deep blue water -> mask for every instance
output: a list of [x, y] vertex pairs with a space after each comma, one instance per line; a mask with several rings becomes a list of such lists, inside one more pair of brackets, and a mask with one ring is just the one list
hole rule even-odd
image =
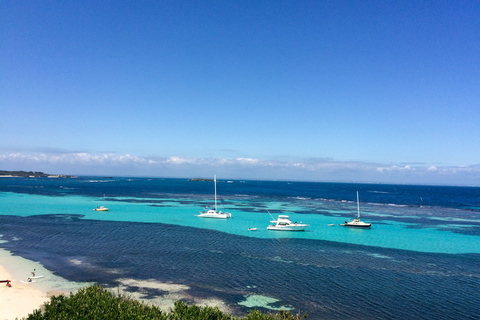
[[[399, 185], [375, 184], [300, 182], [276, 181], [260, 181], [240, 180], [230, 181], [235, 183], [224, 187], [220, 190], [220, 185], [229, 182], [225, 180], [219, 180], [218, 185], [221, 196], [249, 195], [253, 196], [275, 198], [303, 197], [308, 198], [319, 198], [338, 201], [347, 200], [356, 201], [356, 191], [359, 191], [363, 202], [415, 206], [429, 206], [462, 209], [474, 209], [480, 212], [480, 187]], [[16, 178], [5, 178], [0, 181], [0, 190], [4, 192], [15, 192], [31, 194], [56, 195], [63, 195], [74, 194], [98, 197], [100, 192], [110, 197], [154, 197], [159, 194], [169, 194], [179, 196], [212, 195], [212, 182], [190, 182], [185, 179], [129, 178], [111, 178], [83, 177], [78, 179]]]
[[[37, 261], [56, 274], [73, 281], [92, 281], [115, 287], [119, 278], [152, 279], [190, 285], [192, 296], [217, 297], [232, 305], [239, 315], [249, 310], [240, 304], [248, 295], [260, 295], [276, 298], [280, 305], [307, 312], [310, 319], [480, 319], [480, 188], [426, 186], [253, 181], [219, 181], [217, 187], [223, 207], [233, 213], [233, 219], [225, 221], [208, 221], [193, 216], [204, 206], [212, 203], [213, 182], [190, 182], [183, 179], [114, 179], [82, 177], [77, 179], [0, 179], [0, 222], [1, 247], [23, 257]], [[270, 220], [267, 210], [273, 214], [287, 213], [312, 224], [307, 232], [280, 234], [265, 231], [261, 222]], [[356, 212], [356, 190], [360, 193], [362, 218], [373, 223], [372, 230], [353, 230], [337, 226], [328, 228], [326, 222], [341, 222]], [[103, 193], [111, 212], [100, 214], [90, 209], [103, 202]], [[244, 231], [253, 223], [262, 229], [255, 233]], [[163, 292], [152, 290], [151, 296], [162, 296]], [[75, 266], [71, 260], [84, 262]]]

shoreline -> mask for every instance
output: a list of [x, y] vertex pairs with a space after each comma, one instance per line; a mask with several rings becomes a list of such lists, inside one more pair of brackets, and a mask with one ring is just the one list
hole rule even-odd
[[41, 308], [45, 302], [47, 302], [50, 298], [46, 293], [28, 284], [19, 282], [14, 279], [2, 265], [0, 265], [0, 276], [1, 280], [11, 280], [11, 287], [6, 286], [3, 282], [0, 288], [0, 320], [20, 319], [26, 317], [35, 310]]
[[[94, 284], [92, 283], [81, 283], [70, 281], [55, 275], [37, 262], [26, 259], [20, 256], [16, 256], [6, 249], [0, 248], [0, 280], [11, 280], [9, 288], [5, 283], [0, 283], [0, 320], [12, 320], [25, 318], [34, 311], [43, 307], [44, 303], [50, 301], [50, 297], [62, 294], [68, 297], [71, 293], [75, 294], [80, 289]], [[218, 299], [193, 297], [189, 292], [189, 286], [170, 283], [164, 283], [154, 280], [119, 279], [120, 285], [116, 288], [109, 288], [117, 294], [131, 298], [147, 305], [154, 305], [167, 312], [174, 307], [175, 302], [182, 300], [187, 300], [200, 307], [217, 307], [223, 312], [233, 315], [235, 312], [223, 301]], [[155, 298], [146, 298], [148, 289], [160, 290], [167, 293]], [[28, 278], [34, 269], [36, 276], [45, 276], [28, 283]], [[135, 293], [128, 290], [132, 286], [138, 289]]]
[[[10, 251], [0, 248], [0, 280], [10, 280], [11, 287], [7, 287], [5, 283], [0, 284], [0, 320], [20, 318], [26, 317], [34, 311], [41, 308], [45, 302], [50, 301], [51, 296], [63, 294], [66, 296], [89, 284], [72, 282], [57, 276], [44, 268], [40, 263], [28, 260], [19, 256], [12, 255]], [[37, 276], [43, 275], [45, 277], [35, 280], [37, 282], [28, 282], [28, 278], [35, 268]]]
[[[9, 320], [20, 319], [26, 317], [34, 311], [43, 307], [44, 303], [50, 301], [51, 296], [62, 294], [68, 296], [70, 292], [75, 293], [79, 289], [88, 285], [87, 283], [80, 283], [72, 282], [57, 276], [44, 268], [40, 263], [28, 260], [20, 256], [12, 255], [10, 251], [0, 248], [0, 280], [10, 280], [11, 288], [4, 283], [0, 283], [0, 320]], [[28, 282], [28, 278], [35, 268], [37, 276], [43, 275], [43, 278], [37, 279], [33, 282]]]

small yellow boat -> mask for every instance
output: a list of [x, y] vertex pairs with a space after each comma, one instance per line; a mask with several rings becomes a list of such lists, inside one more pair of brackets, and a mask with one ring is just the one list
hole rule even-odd
[[[103, 204], [102, 206], [98, 206], [93, 210], [98, 211], [109, 211], [109, 208], [106, 208]], [[105, 202], [105, 193], [104, 195], [104, 204]]]

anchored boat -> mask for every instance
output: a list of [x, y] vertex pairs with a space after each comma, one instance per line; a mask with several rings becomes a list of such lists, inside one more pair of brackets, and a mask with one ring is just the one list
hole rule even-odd
[[231, 213], [226, 212], [222, 213], [221, 211], [217, 211], [217, 201], [216, 182], [216, 175], [214, 175], [215, 203], [215, 207], [206, 211], [200, 212], [200, 214], [195, 216], [197, 216], [201, 218], [211, 218], [224, 219], [231, 218]]
[[[109, 208], [106, 208], [103, 204], [102, 206], [98, 206], [93, 210], [98, 211], [109, 211]], [[104, 205], [105, 203], [105, 193], [104, 195]]]
[[277, 219], [278, 220], [273, 220], [269, 222], [274, 223], [266, 228], [269, 230], [280, 231], [304, 231], [308, 225], [309, 224], [303, 224], [295, 222], [296, 223], [292, 223], [288, 215], [279, 215]]
[[371, 223], [366, 223], [360, 220], [359, 202], [359, 198], [358, 191], [357, 192], [357, 217], [356, 217], [349, 221], [345, 221], [345, 223], [344, 224], [340, 224], [340, 226], [350, 227], [363, 228], [369, 228], [371, 227]]

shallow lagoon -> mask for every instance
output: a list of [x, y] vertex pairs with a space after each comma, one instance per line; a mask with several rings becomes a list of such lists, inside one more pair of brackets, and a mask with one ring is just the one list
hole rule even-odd
[[[387, 248], [442, 253], [480, 253], [480, 235], [453, 232], [479, 228], [474, 219], [439, 217], [429, 216], [430, 212], [436, 209], [421, 207], [415, 208], [417, 216], [412, 215], [412, 208], [371, 205], [361, 205], [361, 219], [374, 223], [370, 230], [363, 230], [340, 227], [339, 224], [356, 214], [356, 203], [339, 203], [345, 210], [329, 209], [334, 203], [326, 207], [320, 201], [316, 209], [321, 208], [321, 213], [309, 211], [315, 205], [314, 200], [295, 200], [295, 203], [259, 201], [255, 198], [255, 206], [250, 206], [249, 199], [229, 200], [225, 209], [232, 214], [232, 219], [201, 219], [195, 216], [209, 201], [205, 199], [140, 198], [109, 197], [105, 204], [111, 210], [107, 212], [99, 212], [92, 210], [98, 205], [104, 205], [104, 200], [96, 197], [77, 196], [73, 195], [60, 197], [11, 193], [2, 193], [2, 214], [22, 216], [56, 214], [67, 214], [80, 215], [85, 219], [97, 220], [171, 224], [212, 230], [250, 237], [263, 238], [290, 238], [323, 240]], [[288, 214], [291, 220], [310, 224], [305, 232], [278, 232], [265, 230], [271, 220], [275, 219], [280, 214]], [[248, 228], [257, 228], [257, 231], [249, 231]], [[305, 201], [305, 206], [301, 206], [301, 201]], [[426, 225], [425, 220], [433, 223]], [[457, 216], [459, 210], [453, 210]], [[376, 212], [382, 210], [389, 213]]]

